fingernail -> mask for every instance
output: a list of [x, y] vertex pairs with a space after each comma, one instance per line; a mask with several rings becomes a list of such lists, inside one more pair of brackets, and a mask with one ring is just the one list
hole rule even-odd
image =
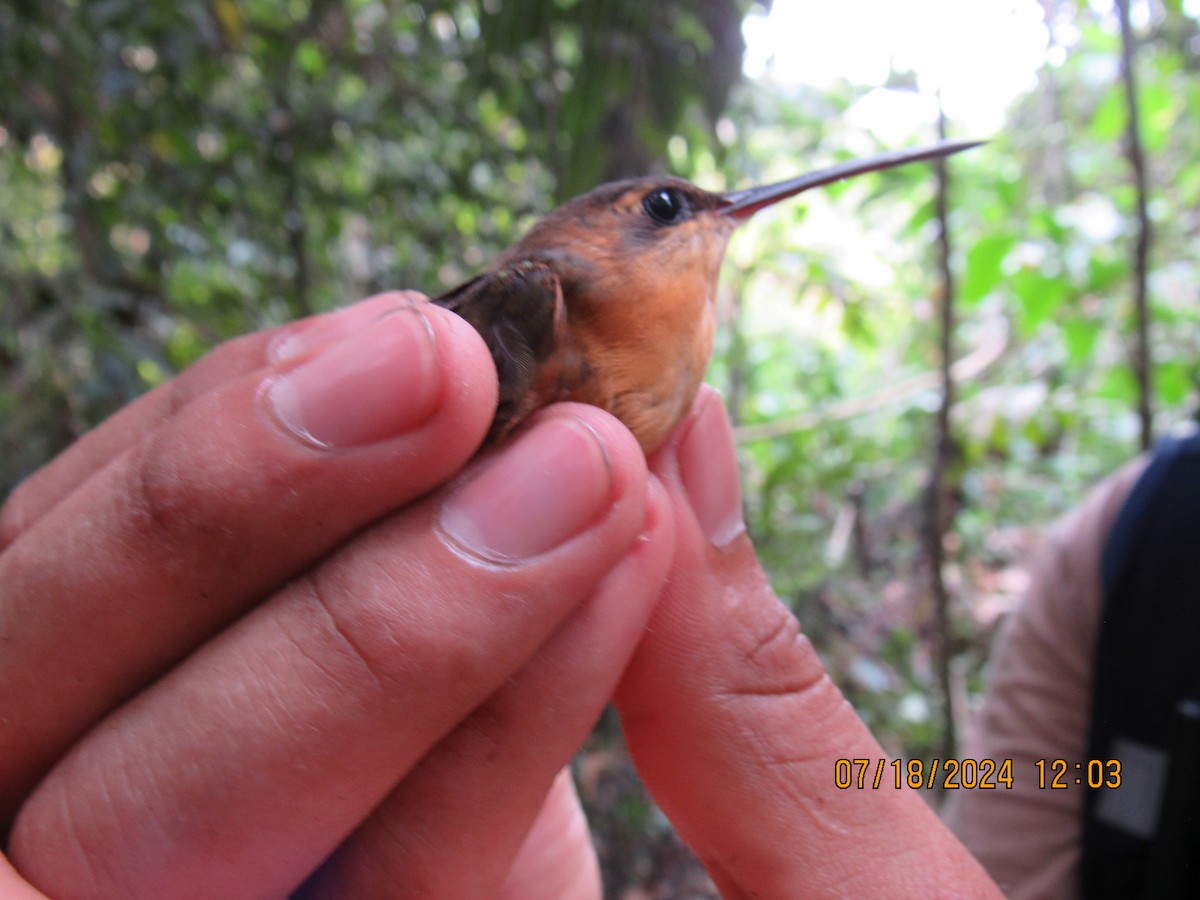
[[416, 296], [398, 292], [390, 292], [366, 299], [307, 321], [298, 329], [279, 335], [269, 346], [267, 353], [269, 359], [276, 363], [301, 355], [323, 345], [342, 339], [383, 316], [412, 305]]
[[327, 345], [318, 354], [277, 378], [264, 392], [278, 419], [292, 432], [311, 443], [328, 448], [347, 448], [370, 444], [403, 434], [427, 420], [437, 408], [441, 382], [438, 357], [431, 325], [421, 313], [413, 308], [397, 311], [335, 343]]
[[544, 419], [488, 463], [482, 472], [450, 497], [440, 516], [441, 531], [458, 547], [479, 558], [494, 562], [514, 562], [542, 554], [565, 542], [596, 520], [612, 501], [613, 484], [610, 462], [598, 435], [583, 420], [570, 416]]
[[700, 405], [678, 451], [680, 478], [693, 511], [704, 534], [714, 546], [723, 547], [745, 532], [737, 462], [731, 425], [720, 397], [715, 391], [705, 390]]

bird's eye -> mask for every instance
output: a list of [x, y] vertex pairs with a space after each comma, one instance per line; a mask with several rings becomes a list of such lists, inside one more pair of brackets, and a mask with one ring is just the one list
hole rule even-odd
[[674, 224], [682, 219], [687, 211], [687, 203], [685, 198], [677, 189], [670, 187], [654, 189], [643, 198], [642, 205], [648, 215], [658, 223], [666, 225]]

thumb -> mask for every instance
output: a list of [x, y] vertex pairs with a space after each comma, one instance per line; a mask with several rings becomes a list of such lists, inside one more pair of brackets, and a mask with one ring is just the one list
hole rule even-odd
[[793, 615], [773, 593], [741, 524], [741, 502], [731, 428], [718, 394], [705, 388], [687, 421], [652, 460], [652, 469], [666, 487], [676, 511], [677, 546], [668, 585], [616, 696], [630, 750], [648, 788], [727, 897], [918, 896], [999, 896], [982, 869], [942, 825], [918, 793], [890, 786], [838, 789], [834, 772], [838, 759], [884, 760], [883, 750], [835, 686]]

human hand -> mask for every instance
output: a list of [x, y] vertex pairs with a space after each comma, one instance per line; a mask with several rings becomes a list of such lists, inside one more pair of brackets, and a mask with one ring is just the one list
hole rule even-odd
[[[384, 295], [335, 314], [232, 341], [99, 427], [14, 491], [0, 516], [0, 820], [12, 824], [0, 886], [35, 897], [31, 884], [55, 897], [280, 896], [302, 884], [307, 896], [486, 895], [539, 864], [535, 854], [513, 858], [553, 782], [547, 812], [568, 810], [570, 798], [555, 778], [595, 720], [629, 657], [665, 576], [674, 539], [670, 511], [633, 437], [605, 412], [566, 403], [544, 411], [511, 443], [464, 468], [487, 429], [496, 398], [495, 371], [482, 340], [457, 316], [402, 295]], [[576, 841], [579, 865], [542, 884], [547, 896], [564, 896], [563, 883], [594, 894], [594, 863]]]
[[669, 583], [615, 697], [628, 744], [642, 780], [726, 897], [999, 897], [987, 875], [913, 790], [837, 790], [834, 763], [839, 758], [883, 759], [883, 750], [830, 679], [795, 618], [773, 593], [744, 531], [732, 434], [719, 396], [705, 388], [686, 422], [651, 460], [651, 470], [666, 487], [674, 510], [676, 550]]

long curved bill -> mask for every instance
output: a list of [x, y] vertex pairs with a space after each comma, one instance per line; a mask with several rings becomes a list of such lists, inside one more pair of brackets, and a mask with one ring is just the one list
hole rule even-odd
[[729, 203], [718, 210], [720, 214], [740, 220], [747, 218], [760, 209], [810, 189], [868, 172], [877, 171], [915, 162], [940, 158], [979, 146], [985, 141], [945, 141], [930, 146], [892, 151], [859, 160], [853, 160], [781, 182], [726, 193], [721, 196]]

